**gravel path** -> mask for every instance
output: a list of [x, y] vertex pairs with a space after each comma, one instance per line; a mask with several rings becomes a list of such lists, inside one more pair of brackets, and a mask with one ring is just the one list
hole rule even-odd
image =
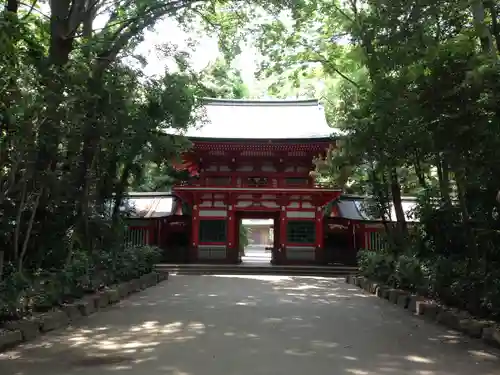
[[130, 375], [354, 375], [400, 375], [404, 374], [435, 375], [500, 375], [500, 353], [483, 346], [480, 342], [460, 336], [446, 329], [412, 316], [399, 308], [346, 284], [341, 280], [301, 277], [261, 276], [172, 276], [170, 280], [133, 296], [117, 305], [81, 321], [78, 326], [46, 335], [9, 353], [0, 354], [0, 375], [99, 375], [103, 374]]

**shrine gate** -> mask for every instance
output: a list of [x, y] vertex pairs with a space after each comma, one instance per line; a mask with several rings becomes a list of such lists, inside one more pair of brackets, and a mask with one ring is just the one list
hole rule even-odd
[[340, 190], [323, 188], [316, 185], [310, 174], [314, 167], [313, 158], [325, 154], [328, 148], [335, 144], [331, 129], [327, 124], [323, 110], [317, 100], [289, 100], [262, 101], [206, 99], [203, 123], [186, 134], [192, 143], [190, 151], [184, 154], [182, 168], [190, 170], [193, 177], [174, 187], [173, 193], [191, 208], [191, 225], [189, 262], [239, 263], [239, 227], [243, 218], [274, 219], [274, 243], [272, 247], [272, 264], [287, 264], [325, 263], [324, 238], [324, 206], [341, 194]]

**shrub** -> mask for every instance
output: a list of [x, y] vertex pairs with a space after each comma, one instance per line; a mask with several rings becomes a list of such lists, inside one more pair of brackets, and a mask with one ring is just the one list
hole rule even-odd
[[[19, 318], [33, 311], [46, 311], [64, 302], [68, 302], [74, 299], [80, 298], [86, 293], [92, 292], [107, 285], [136, 278], [148, 273], [152, 272], [154, 265], [160, 261], [161, 255], [160, 249], [149, 246], [117, 248], [107, 252], [101, 251], [91, 256], [83, 251], [78, 251], [73, 254], [70, 263], [58, 270], [39, 270], [28, 275], [12, 271], [6, 273], [4, 279], [0, 281], [0, 321]], [[10, 265], [5, 268], [9, 269]]]
[[427, 272], [426, 268], [415, 256], [402, 254], [396, 260], [394, 266], [394, 272], [391, 278], [394, 286], [404, 289], [410, 289], [408, 290], [423, 292], [427, 290], [428, 284]]
[[388, 282], [394, 270], [394, 258], [390, 255], [383, 252], [378, 252], [370, 250], [362, 250], [358, 252], [358, 263], [359, 269], [361, 274], [372, 279], [383, 282]]

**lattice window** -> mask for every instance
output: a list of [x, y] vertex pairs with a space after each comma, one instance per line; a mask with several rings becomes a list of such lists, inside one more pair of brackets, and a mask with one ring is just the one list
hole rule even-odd
[[206, 219], [200, 220], [199, 227], [199, 241], [203, 243], [204, 242], [226, 242], [227, 234], [227, 224], [225, 219]]
[[248, 177], [247, 180], [247, 185], [253, 187], [263, 187], [268, 185], [268, 178], [266, 177]]
[[287, 222], [287, 243], [298, 243], [311, 244], [315, 242], [316, 238], [316, 230], [314, 221], [302, 221], [295, 220]]
[[387, 243], [387, 241], [383, 233], [377, 232], [370, 232], [366, 234], [369, 238], [369, 241], [368, 246], [369, 250], [379, 251], [385, 248]]
[[208, 185], [219, 186], [225, 186], [230, 185], [231, 181], [231, 179], [230, 177], [222, 176], [220, 177], [208, 177], [207, 179], [207, 183]]
[[291, 186], [304, 186], [308, 184], [308, 180], [307, 178], [295, 177], [291, 177], [289, 178], [285, 178], [285, 181], [286, 185]]
[[149, 228], [145, 227], [141, 228], [130, 228], [126, 231], [125, 238], [125, 243], [129, 246], [140, 246], [148, 244], [148, 240]]

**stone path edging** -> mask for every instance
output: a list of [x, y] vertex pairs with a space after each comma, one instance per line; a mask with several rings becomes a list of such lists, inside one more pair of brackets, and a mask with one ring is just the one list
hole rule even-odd
[[359, 287], [369, 293], [374, 294], [380, 298], [384, 299], [409, 311], [415, 315], [420, 316], [427, 320], [436, 322], [449, 328], [463, 333], [470, 337], [481, 339], [486, 343], [495, 347], [500, 348], [500, 327], [493, 322], [476, 319], [466, 312], [440, 305], [435, 301], [429, 299], [403, 290], [393, 288], [370, 280], [361, 276], [346, 276], [346, 282]]
[[153, 272], [132, 280], [108, 287], [103, 290], [90, 295], [86, 296], [79, 300], [69, 304], [65, 304], [51, 311], [38, 315], [29, 317], [16, 321], [6, 322], [0, 326], [0, 352], [10, 349], [24, 342], [30, 341], [47, 332], [60, 328], [65, 327], [78, 320], [116, 303], [126, 298], [130, 295], [156, 285], [160, 282], [168, 279], [168, 273], [164, 272], [159, 273]]

